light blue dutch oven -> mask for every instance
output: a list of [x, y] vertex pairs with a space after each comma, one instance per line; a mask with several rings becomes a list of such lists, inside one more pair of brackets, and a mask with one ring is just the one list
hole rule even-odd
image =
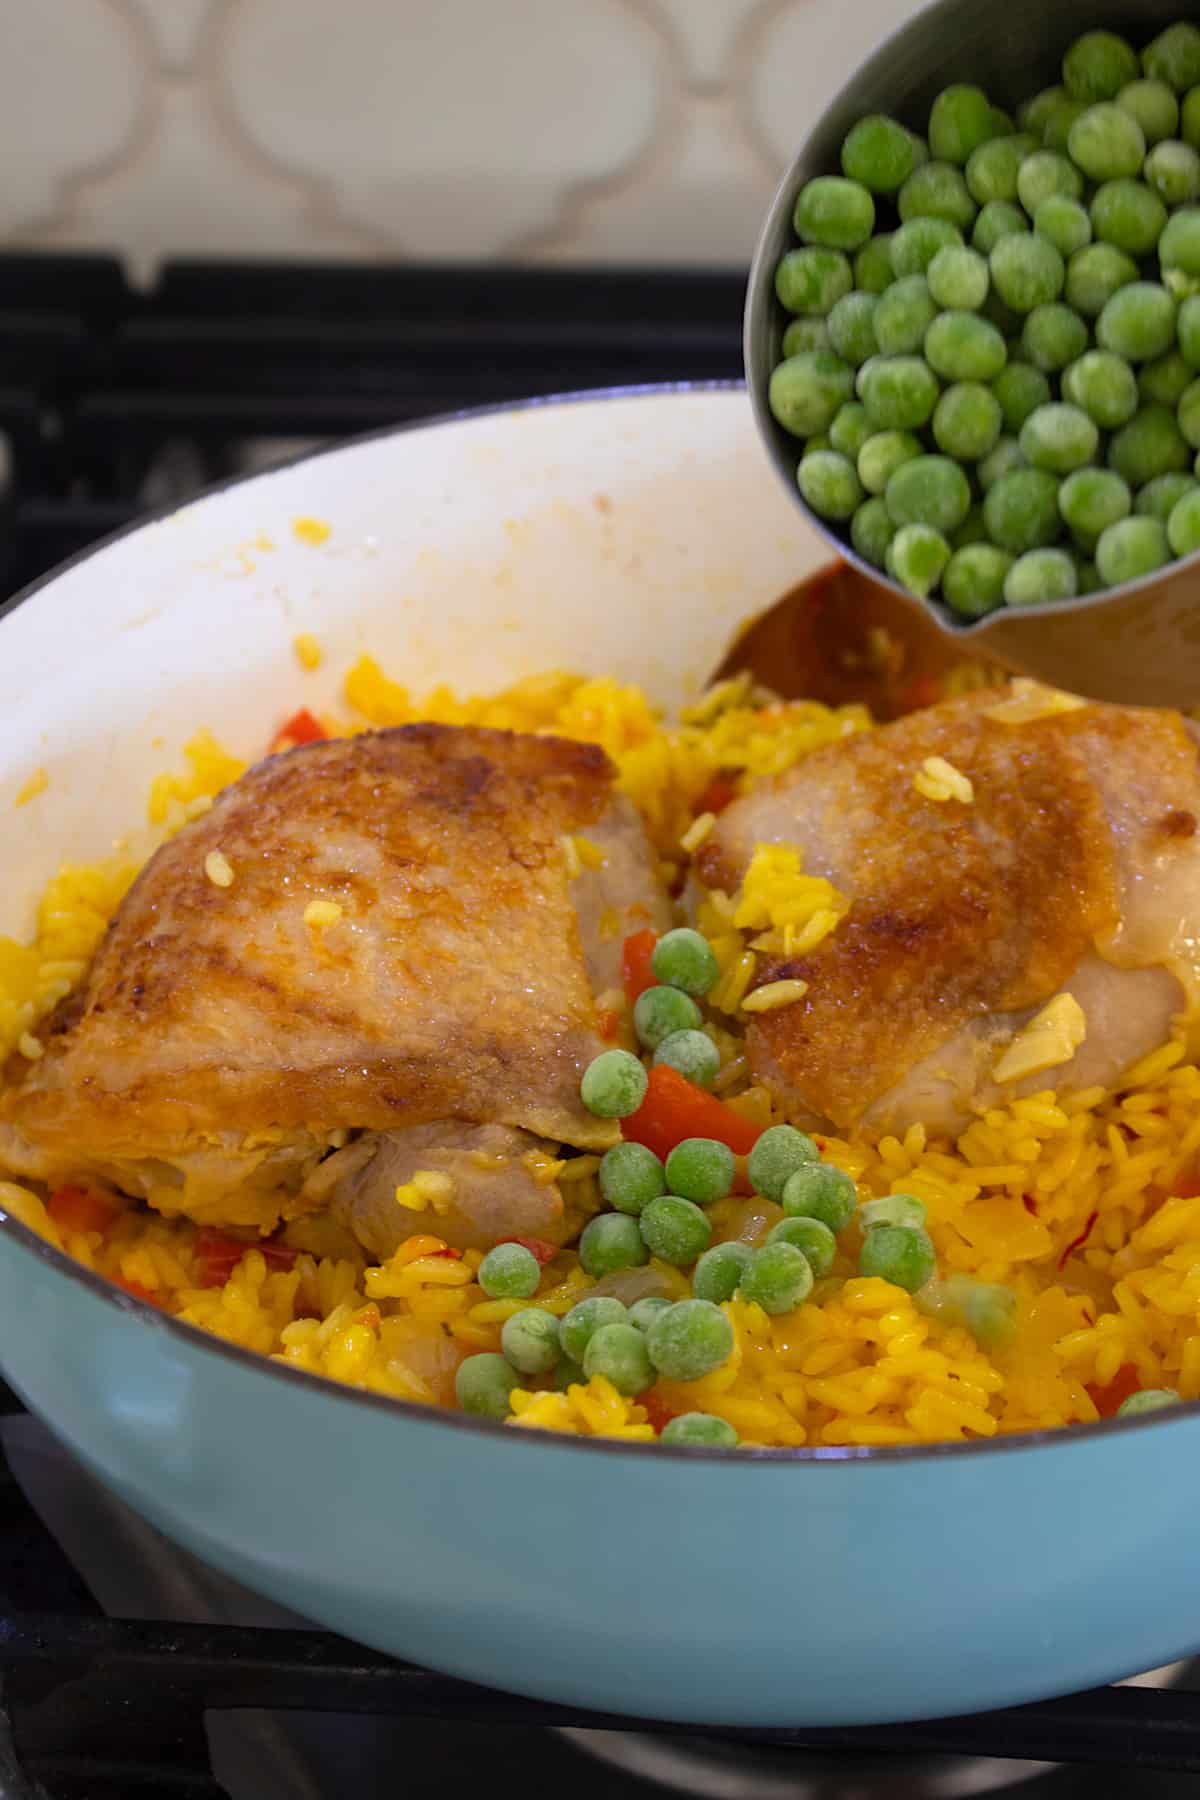
[[[538, 1697], [647, 1717], [751, 1727], [876, 1722], [1004, 1705], [1118, 1678], [1200, 1648], [1200, 1548], [1191, 1475], [1200, 1460], [1200, 1407], [1110, 1425], [941, 1449], [738, 1453], [656, 1450], [535, 1435], [361, 1395], [232, 1349], [109, 1287], [0, 1214], [0, 1360], [7, 1380], [97, 1474], [170, 1536], [248, 1585], [355, 1639], [462, 1676]], [[732, 628], [821, 561], [819, 543], [767, 474], [741, 390], [632, 392], [472, 415], [364, 441], [225, 489], [86, 555], [34, 589], [0, 622], [0, 931], [26, 931], [37, 891], [61, 860], [94, 858], [143, 819], [146, 786], [202, 724], [248, 755], [295, 706], [333, 703], [344, 668], [364, 648], [417, 690], [438, 677], [475, 691], [551, 666], [615, 672], [676, 703], [716, 661]], [[301, 676], [291, 643], [312, 630], [326, 649], [322, 671]], [[319, 547], [294, 534], [303, 517], [332, 527]], [[47, 789], [18, 810], [16, 793], [42, 767]]]

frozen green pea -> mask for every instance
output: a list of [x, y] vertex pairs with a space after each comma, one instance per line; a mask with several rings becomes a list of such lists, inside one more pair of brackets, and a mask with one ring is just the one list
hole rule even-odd
[[1160, 240], [1168, 221], [1166, 209], [1159, 195], [1144, 183], [1129, 179], [1116, 179], [1106, 182], [1098, 188], [1091, 202], [1090, 213], [1095, 238], [1136, 257], [1148, 254]]
[[587, 1345], [593, 1334], [604, 1326], [627, 1321], [627, 1313], [623, 1303], [613, 1296], [591, 1295], [576, 1303], [561, 1320], [560, 1334], [563, 1352], [577, 1364], [582, 1365]]
[[1066, 97], [1050, 116], [1043, 134], [1043, 144], [1046, 149], [1059, 155], [1066, 156], [1068, 152], [1070, 129], [1087, 108], [1087, 102]]
[[1003, 420], [1000, 405], [989, 388], [979, 383], [957, 383], [948, 388], [940, 397], [932, 419], [932, 432], [938, 447], [948, 456], [963, 461], [976, 461], [987, 456], [999, 439]]
[[896, 529], [882, 497], [877, 495], [867, 500], [857, 509], [851, 522], [851, 541], [854, 549], [863, 560], [880, 569], [885, 569], [887, 551]]
[[982, 305], [988, 293], [990, 278], [987, 260], [976, 251], [963, 246], [945, 246], [933, 257], [926, 274], [929, 293], [938, 306], [949, 309], [976, 310]]
[[778, 1315], [792, 1311], [808, 1297], [814, 1284], [813, 1270], [807, 1256], [790, 1242], [769, 1241], [753, 1253], [750, 1263], [742, 1274], [739, 1292], [746, 1301], [758, 1305], [769, 1315]]
[[1200, 208], [1188, 207], [1172, 214], [1158, 242], [1160, 263], [1163, 269], [1177, 269], [1192, 277], [1200, 276]]
[[701, 932], [687, 927], [671, 929], [659, 937], [651, 956], [651, 969], [658, 982], [677, 988], [694, 997], [700, 997], [708, 993], [718, 979], [719, 965], [711, 946]]
[[1041, 90], [1019, 106], [1017, 113], [1017, 123], [1020, 130], [1042, 140], [1047, 125], [1052, 117], [1068, 99], [1067, 89], [1060, 85], [1054, 85]]
[[1183, 497], [1197, 489], [1197, 482], [1192, 474], [1181, 472], [1169, 472], [1153, 479], [1139, 490], [1133, 510], [1139, 515], [1154, 517], [1166, 525], [1175, 506]]
[[1075, 597], [1077, 590], [1077, 578], [1075, 564], [1070, 554], [1062, 549], [1043, 548], [1029, 551], [1014, 562], [1006, 577], [1004, 589], [1005, 602], [1010, 606], [1043, 604]]
[[1131, 513], [1132, 498], [1128, 484], [1114, 471], [1096, 468], [1081, 468], [1069, 474], [1060, 487], [1058, 499], [1060, 513], [1072, 532], [1083, 533], [1093, 544], [1107, 527]]
[[720, 1055], [714, 1043], [702, 1030], [683, 1030], [671, 1034], [659, 1045], [654, 1054], [654, 1065], [665, 1065], [673, 1068], [686, 1079], [703, 1088], [711, 1088], [720, 1067]]
[[1138, 383], [1130, 364], [1110, 351], [1089, 349], [1062, 373], [1062, 391], [1065, 399], [1084, 410], [1103, 430], [1115, 429], [1134, 416], [1139, 404]]
[[1095, 559], [1098, 572], [1107, 587], [1115, 587], [1151, 573], [1169, 561], [1171, 555], [1165, 527], [1159, 520], [1143, 516], [1132, 516], [1119, 521], [1106, 529], [1098, 542]]
[[849, 364], [856, 368], [882, 347], [877, 344], [873, 321], [878, 302], [876, 297], [867, 293], [855, 292], [845, 296], [832, 308], [827, 320], [829, 339], [834, 351]]
[[1164, 82], [1179, 94], [1200, 83], [1200, 30], [1188, 23], [1177, 23], [1166, 28], [1142, 51], [1142, 68], [1147, 76]]
[[1108, 466], [1123, 476], [1132, 488], [1138, 489], [1161, 474], [1187, 470], [1191, 461], [1188, 445], [1171, 410], [1156, 406], [1148, 406], [1141, 409], [1110, 441], [1107, 453]]
[[990, 453], [981, 460], [976, 471], [976, 479], [981, 490], [985, 493], [1001, 478], [1013, 470], [1027, 466], [1017, 438], [1010, 435], [999, 437]]
[[1037, 234], [1053, 244], [1064, 258], [1068, 258], [1091, 241], [1092, 233], [1091, 221], [1087, 210], [1081, 202], [1064, 194], [1050, 194], [1040, 202], [1034, 215], [1034, 227]]
[[942, 597], [953, 610], [968, 619], [980, 618], [1003, 603], [1004, 581], [1014, 560], [1010, 554], [989, 543], [980, 542], [955, 550], [944, 572], [942, 583]]
[[857, 1191], [852, 1178], [834, 1165], [814, 1159], [794, 1168], [785, 1181], [779, 1199], [786, 1216], [818, 1220], [835, 1234], [845, 1229], [853, 1216], [857, 1202]]
[[970, 504], [970, 487], [963, 470], [950, 457], [925, 455], [900, 465], [889, 481], [885, 496], [888, 511], [897, 525], [924, 524], [944, 533], [953, 530], [965, 516]]
[[1168, 351], [1174, 342], [1177, 307], [1173, 298], [1161, 284], [1142, 281], [1131, 283], [1119, 289], [1106, 304], [1097, 322], [1096, 333], [1098, 345], [1130, 361], [1139, 362], [1158, 358]]
[[1045, 469], [1029, 467], [1006, 474], [990, 488], [983, 502], [985, 520], [992, 542], [1015, 555], [1053, 544], [1061, 533], [1061, 521], [1058, 509], [1058, 480]]
[[702, 1023], [702, 1014], [694, 999], [679, 989], [659, 985], [645, 989], [636, 999], [633, 1016], [634, 1029], [639, 1042], [648, 1049], [653, 1049], [674, 1031], [699, 1028]]
[[1200, 197], [1200, 156], [1192, 147], [1178, 141], [1168, 140], [1157, 144], [1147, 157], [1144, 167], [1144, 179], [1169, 207], [1182, 206]]
[[951, 535], [949, 540], [952, 552], [970, 546], [989, 542], [981, 503], [973, 503], [964, 521]]
[[455, 1392], [458, 1405], [462, 1411], [481, 1417], [503, 1420], [509, 1417], [511, 1410], [509, 1397], [513, 1389], [521, 1385], [518, 1373], [505, 1357], [494, 1353], [480, 1353], [466, 1358], [459, 1366], [455, 1378]]
[[995, 201], [1012, 202], [1017, 198], [1017, 173], [1021, 163], [1038, 146], [1034, 138], [1023, 135], [1007, 135], [993, 138], [977, 147], [968, 160], [965, 171], [965, 179], [972, 198], [982, 207]]
[[565, 1354], [559, 1360], [552, 1373], [551, 1380], [556, 1391], [563, 1392], [570, 1386], [583, 1384], [586, 1380], [581, 1364]]
[[828, 450], [833, 447], [827, 433], [814, 434], [806, 440], [804, 448], [806, 453], [810, 452], [815, 453], [820, 450]]
[[787, 359], [808, 351], [831, 349], [827, 323], [824, 318], [792, 318], [784, 332], [781, 345], [782, 358]]
[[1142, 78], [1126, 83], [1117, 96], [1117, 105], [1137, 120], [1147, 144], [1152, 145], [1175, 137], [1179, 125], [1180, 109], [1175, 95], [1167, 85], [1159, 81]]
[[[1134, 115], [1111, 102], [1092, 105], [1072, 125], [1068, 139], [1069, 156], [1077, 167], [1093, 181], [1100, 182], [1139, 175], [1146, 153], [1146, 141], [1141, 127]], [[1082, 183], [1072, 196], [1078, 199]]]
[[[990, 322], [971, 312], [955, 310], [941, 313], [929, 326], [924, 343], [925, 361], [936, 374], [949, 381], [969, 381], [990, 382], [999, 374], [1007, 359], [1007, 348], [1001, 332]], [[1018, 243], [1019, 239], [1005, 239], [993, 255], [998, 255], [1006, 243]]]
[[1200, 369], [1200, 296], [1191, 296], [1183, 300], [1178, 309], [1177, 318], [1177, 334], [1180, 353], [1193, 370]]
[[989, 259], [992, 280], [999, 297], [1017, 313], [1023, 314], [1057, 299], [1064, 286], [1065, 268], [1062, 256], [1051, 242], [1033, 233], [1006, 235], [994, 246]]
[[544, 1374], [553, 1369], [560, 1358], [560, 1331], [558, 1318], [541, 1308], [526, 1308], [505, 1321], [501, 1333], [501, 1349], [508, 1362], [522, 1374]]
[[597, 1117], [609, 1119], [626, 1117], [636, 1111], [645, 1097], [647, 1082], [646, 1072], [637, 1057], [623, 1050], [615, 1049], [603, 1052], [590, 1063], [583, 1076], [580, 1087], [581, 1097], [586, 1108]]
[[1200, 488], [1194, 487], [1191, 491], [1179, 499], [1171, 512], [1166, 525], [1167, 538], [1171, 549], [1177, 557], [1189, 556], [1200, 548]]
[[1080, 408], [1064, 402], [1051, 402], [1032, 413], [1022, 427], [1019, 440], [1022, 453], [1031, 468], [1064, 474], [1091, 462], [1098, 448], [1099, 432], [1093, 420]]
[[1067, 158], [1049, 150], [1041, 150], [1035, 152], [1023, 161], [1018, 172], [1017, 183], [1019, 200], [1026, 213], [1032, 218], [1041, 202], [1052, 195], [1063, 194], [1072, 199], [1079, 199], [1083, 191], [1083, 181], [1079, 172]]
[[497, 1245], [484, 1256], [477, 1274], [478, 1283], [488, 1297], [494, 1299], [527, 1298], [536, 1292], [540, 1279], [540, 1265], [531, 1251], [524, 1246], [514, 1242], [506, 1242]]
[[931, 1278], [936, 1268], [936, 1255], [931, 1241], [924, 1231], [897, 1225], [882, 1225], [867, 1233], [859, 1258], [859, 1271], [863, 1276], [881, 1279], [914, 1293]]
[[899, 191], [898, 208], [901, 220], [906, 223], [919, 217], [932, 217], [941, 219], [961, 230], [966, 230], [973, 223], [977, 210], [960, 169], [944, 161], [932, 160], [916, 169]]
[[[639, 1228], [639, 1219], [621, 1212], [599, 1214], [590, 1220], [581, 1234], [578, 1250], [580, 1264], [595, 1281], [623, 1269], [640, 1267], [648, 1261], [648, 1253]], [[564, 1341], [564, 1348], [572, 1355], [571, 1346]]]
[[1003, 201], [992, 201], [983, 206], [973, 228], [972, 235], [972, 246], [981, 254], [989, 257], [996, 244], [1005, 236], [1028, 233], [1030, 228], [1028, 219], [1014, 204]]
[[1138, 280], [1138, 265], [1127, 255], [1112, 245], [1100, 243], [1087, 246], [1072, 256], [1067, 269], [1065, 295], [1068, 304], [1087, 317], [1097, 317], [1111, 297], [1124, 286]]
[[919, 357], [900, 356], [875, 360], [864, 372], [861, 395], [871, 421], [881, 431], [917, 431], [930, 421], [939, 393], [938, 382], [928, 364]]
[[1116, 1417], [1129, 1417], [1150, 1413], [1172, 1407], [1180, 1403], [1180, 1395], [1174, 1389], [1142, 1389], [1128, 1396], [1117, 1408]]
[[943, 533], [928, 525], [915, 523], [902, 526], [897, 531], [888, 548], [885, 566], [891, 577], [911, 592], [921, 597], [927, 597], [938, 584], [951, 555], [951, 547]]
[[649, 1201], [665, 1193], [667, 1185], [663, 1166], [658, 1157], [647, 1147], [634, 1142], [623, 1142], [607, 1150], [601, 1161], [598, 1173], [600, 1191], [607, 1205], [623, 1213], [638, 1215]]
[[1081, 560], [1078, 567], [1078, 592], [1081, 597], [1100, 592], [1103, 588], [1103, 583], [1093, 560]]
[[778, 1222], [768, 1234], [767, 1243], [784, 1241], [798, 1249], [807, 1259], [815, 1279], [820, 1280], [828, 1274], [834, 1262], [837, 1249], [836, 1238], [827, 1225], [811, 1217], [789, 1216]]
[[734, 1177], [734, 1153], [723, 1143], [711, 1138], [693, 1137], [684, 1140], [671, 1151], [666, 1160], [665, 1171], [669, 1192], [700, 1205], [708, 1205], [725, 1197], [731, 1190]]
[[990, 109], [993, 137], [1012, 136], [1016, 132], [1015, 122], [1011, 114], [993, 104]]
[[973, 1276], [953, 1275], [946, 1279], [932, 1281], [915, 1296], [918, 1309], [928, 1316], [941, 1318], [950, 1323], [964, 1326], [987, 1349], [1006, 1347], [1012, 1340], [1017, 1326], [1018, 1300], [1014, 1290], [1000, 1284], [983, 1282]]
[[672, 1303], [664, 1297], [650, 1294], [644, 1296], [628, 1308], [628, 1322], [641, 1331], [647, 1332], [654, 1319]]
[[853, 281], [851, 266], [845, 255], [835, 250], [808, 246], [785, 253], [775, 272], [775, 292], [782, 306], [794, 315], [825, 317], [840, 298], [852, 291]]
[[862, 119], [853, 126], [843, 142], [840, 161], [843, 175], [876, 194], [893, 194], [900, 188], [916, 166], [916, 151], [912, 136], [904, 126], [884, 115], [876, 114]]
[[798, 466], [797, 479], [800, 491], [808, 505], [822, 518], [842, 521], [850, 518], [865, 496], [853, 463], [849, 456], [830, 450], [805, 455]]
[[738, 1240], [727, 1240], [705, 1251], [698, 1260], [692, 1274], [692, 1289], [695, 1297], [719, 1305], [733, 1298], [752, 1256], [751, 1247]]
[[859, 453], [857, 464], [859, 478], [867, 492], [873, 495], [881, 495], [886, 489], [888, 481], [899, 466], [925, 453], [920, 439], [908, 431], [889, 430], [875, 433], [867, 439]]
[[862, 292], [874, 295], [883, 293], [895, 278], [891, 255], [892, 235], [888, 233], [875, 236], [858, 252], [854, 260], [853, 275], [855, 288]]
[[1012, 359], [991, 384], [992, 390], [1000, 404], [1006, 430], [1011, 433], [1017, 433], [1027, 417], [1039, 406], [1048, 402], [1051, 396], [1050, 385], [1044, 374], [1027, 363]]
[[1138, 373], [1138, 391], [1145, 403], [1162, 405], [1173, 408], [1177, 406], [1184, 393], [1195, 377], [1195, 371], [1178, 350], [1171, 350], [1164, 356], [1142, 366]]
[[1077, 99], [1090, 102], [1112, 99], [1122, 88], [1139, 74], [1139, 57], [1124, 39], [1106, 30], [1092, 30], [1079, 37], [1065, 54], [1062, 65], [1063, 83], [1068, 94]]
[[1021, 353], [1029, 363], [1045, 372], [1061, 370], [1081, 356], [1087, 348], [1089, 334], [1085, 323], [1075, 311], [1059, 301], [1035, 308], [1026, 316], [1021, 339]]
[[671, 1380], [686, 1381], [697, 1380], [724, 1364], [732, 1353], [734, 1346], [733, 1327], [720, 1307], [702, 1299], [691, 1299], [675, 1303], [653, 1321], [645, 1338], [651, 1361], [660, 1374]]
[[829, 435], [832, 449], [855, 461], [863, 445], [873, 430], [866, 413], [866, 409], [858, 401], [850, 401], [840, 408], [830, 427]]
[[768, 1128], [760, 1134], [749, 1154], [747, 1166], [748, 1178], [755, 1192], [772, 1201], [780, 1202], [787, 1179], [797, 1170], [820, 1159], [817, 1147], [811, 1137], [791, 1126], [781, 1125]]
[[944, 219], [926, 216], [921, 216], [901, 225], [891, 237], [889, 252], [894, 280], [924, 274], [933, 258], [941, 248], [951, 245], [962, 245], [962, 235], [956, 226]]
[[1179, 134], [1182, 140], [1194, 148], [1200, 148], [1200, 86], [1193, 86], [1185, 96], [1181, 104], [1180, 115]]
[[905, 1193], [894, 1193], [864, 1202], [859, 1211], [858, 1218], [861, 1229], [865, 1232], [886, 1225], [901, 1226], [913, 1229], [923, 1229], [926, 1222], [926, 1207], [919, 1198]]
[[859, 183], [839, 176], [821, 176], [808, 181], [802, 188], [795, 203], [793, 221], [797, 235], [808, 244], [841, 251], [856, 250], [866, 243], [871, 236], [875, 226], [875, 206], [870, 192]]
[[620, 1394], [630, 1397], [637, 1395], [653, 1384], [656, 1372], [650, 1360], [645, 1334], [629, 1323], [617, 1323], [603, 1326], [592, 1335], [585, 1350], [583, 1364], [584, 1375], [589, 1381], [599, 1376], [607, 1379]]
[[909, 354], [920, 350], [928, 327], [937, 315], [937, 308], [924, 275], [914, 275], [898, 278], [878, 300], [873, 322], [874, 333], [879, 352], [885, 355]]
[[697, 1411], [677, 1415], [667, 1422], [660, 1434], [659, 1442], [670, 1445], [689, 1445], [702, 1447], [733, 1448], [738, 1444], [738, 1435], [734, 1427], [721, 1417]]
[[994, 135], [991, 104], [981, 88], [964, 84], [957, 84], [944, 89], [933, 102], [928, 123], [928, 141], [931, 157], [945, 163], [964, 165], [975, 150]]
[[1191, 383], [1180, 398], [1177, 408], [1177, 421], [1184, 437], [1193, 449], [1200, 449], [1200, 379]]
[[819, 350], [800, 353], [779, 364], [772, 373], [768, 386], [768, 403], [777, 422], [794, 435], [804, 437], [827, 430], [840, 407], [852, 396], [853, 374], [848, 365], [830, 351]]

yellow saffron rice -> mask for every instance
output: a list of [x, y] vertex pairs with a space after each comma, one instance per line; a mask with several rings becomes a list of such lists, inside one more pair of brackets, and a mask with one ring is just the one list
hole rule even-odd
[[[662, 1379], [634, 1401], [600, 1377], [555, 1392], [550, 1380], [529, 1379], [513, 1393], [511, 1427], [651, 1441], [669, 1416], [698, 1409], [729, 1421], [745, 1446], [887, 1445], [970, 1438], [1095, 1420], [1128, 1387], [1174, 1388], [1186, 1400], [1200, 1395], [1200, 1073], [1175, 1039], [1128, 1072], [1117, 1092], [1095, 1089], [1060, 1102], [1052, 1090], [985, 1113], [954, 1141], [929, 1138], [921, 1126], [882, 1141], [821, 1139], [823, 1154], [857, 1181], [862, 1199], [903, 1191], [924, 1202], [941, 1272], [1009, 1284], [1018, 1296], [1018, 1327], [1008, 1348], [986, 1352], [963, 1327], [923, 1315], [905, 1290], [856, 1273], [860, 1241], [854, 1225], [840, 1236], [837, 1261], [800, 1309], [774, 1318], [740, 1298], [727, 1303], [735, 1352], [717, 1372], [687, 1385]], [[356, 1242], [324, 1216], [293, 1223], [267, 1245], [241, 1244], [105, 1195], [96, 1217], [66, 1211], [33, 1186], [2, 1180], [0, 1206], [82, 1262], [189, 1322], [247, 1349], [360, 1388], [416, 1403], [453, 1405], [455, 1368], [466, 1354], [498, 1350], [503, 1322], [530, 1303], [563, 1316], [591, 1287], [573, 1249], [555, 1254], [532, 1301], [489, 1299], [477, 1281], [481, 1253], [450, 1251], [438, 1234], [440, 1187], [431, 1172], [419, 1172], [397, 1196], [418, 1231], [384, 1264], [372, 1264]], [[736, 788], [871, 724], [862, 708], [782, 703], [754, 692], [747, 677], [726, 683], [669, 726], [636, 688], [557, 673], [531, 678], [491, 698], [459, 700], [445, 687], [419, 701], [364, 656], [345, 681], [353, 722], [326, 726], [343, 732], [426, 719], [564, 734], [601, 743], [617, 764], [621, 785], [642, 811], [665, 868], [675, 873], [707, 834], [706, 795], [715, 778]], [[780, 1122], [767, 1092], [750, 1084], [739, 1034], [760, 951], [801, 950], [837, 928], [847, 902], [827, 883], [806, 875], [794, 850], [776, 846], [757, 855], [739, 896], [703, 895], [699, 923], [714, 945], [722, 973], [711, 997], [724, 1023], [709, 1028], [723, 1059], [716, 1090], [752, 1124]], [[42, 895], [32, 944], [0, 938], [0, 1063], [78, 982], [135, 869], [119, 856], [100, 866], [64, 866]], [[154, 782], [148, 815], [164, 837], [203, 809], [244, 767], [203, 732], [187, 748], [187, 769]], [[594, 1157], [545, 1160], [545, 1180], [558, 1179], [576, 1232], [601, 1206]], [[733, 1196], [709, 1209], [715, 1237], [761, 1242], [781, 1211], [766, 1200]], [[678, 1270], [652, 1262], [665, 1292], [680, 1298], [690, 1290]], [[576, 838], [571, 849], [582, 864], [592, 847]]]

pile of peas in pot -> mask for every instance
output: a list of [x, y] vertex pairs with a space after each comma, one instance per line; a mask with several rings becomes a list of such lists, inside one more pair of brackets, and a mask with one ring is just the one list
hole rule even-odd
[[860, 120], [844, 139], [840, 173], [813, 178], [799, 191], [793, 215], [799, 246], [784, 254], [774, 275], [777, 299], [790, 317], [767, 394], [774, 419], [802, 444], [796, 475], [803, 499], [818, 516], [844, 528], [857, 554], [921, 597], [937, 596], [956, 616], [974, 620], [997, 608], [1063, 600], [1132, 581], [1200, 548], [1200, 27], [1179, 22], [1140, 50], [1104, 29], [1086, 33], [1064, 55], [1061, 83], [1029, 98], [1011, 119], [978, 86], [949, 86], [933, 102], [924, 137], [882, 114]]
[[[703, 1001], [720, 973], [713, 949], [701, 933], [682, 927], [659, 938], [651, 959], [655, 981], [637, 996], [632, 1018], [640, 1050], [607, 1049], [588, 1066], [580, 1086], [584, 1103], [596, 1116], [625, 1120], [623, 1139], [601, 1158], [597, 1180], [604, 1207], [584, 1227], [577, 1246], [580, 1264], [595, 1286], [560, 1319], [537, 1302], [540, 1287], [558, 1282], [520, 1242], [499, 1243], [482, 1261], [477, 1280], [488, 1298], [519, 1303], [503, 1325], [500, 1351], [470, 1356], [459, 1367], [455, 1389], [462, 1410], [501, 1420], [509, 1418], [514, 1388], [565, 1388], [602, 1376], [627, 1398], [645, 1395], [659, 1382], [693, 1383], [724, 1367], [737, 1352], [728, 1306], [736, 1300], [755, 1303], [769, 1318], [791, 1313], [813, 1299], [842, 1252], [842, 1272], [880, 1278], [914, 1294], [921, 1309], [967, 1326], [985, 1346], [1010, 1338], [1017, 1305], [1012, 1291], [962, 1276], [939, 1281], [923, 1202], [903, 1192], [861, 1201], [854, 1180], [822, 1155], [815, 1138], [785, 1123], [758, 1132], [747, 1154], [738, 1155], [720, 1136], [686, 1135], [688, 1091], [714, 1121], [726, 1110], [710, 1095], [720, 1058], [705, 1025]], [[687, 1084], [669, 1149], [661, 1156], [635, 1135], [649, 1099], [650, 1073], [665, 1067]], [[659, 1433], [662, 1442], [734, 1448], [739, 1438], [728, 1420], [691, 1410], [669, 1418]], [[710, 1210], [737, 1192], [766, 1202], [774, 1222], [766, 1226], [759, 1207], [752, 1240], [715, 1234]], [[653, 1261], [676, 1272], [688, 1290], [682, 1299], [647, 1292], [627, 1306], [612, 1288]]]

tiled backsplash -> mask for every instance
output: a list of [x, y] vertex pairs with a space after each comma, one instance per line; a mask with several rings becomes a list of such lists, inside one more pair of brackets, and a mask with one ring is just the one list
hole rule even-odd
[[746, 260], [781, 164], [813, 110], [917, 0], [8, 0], [0, 61], [0, 235], [9, 245], [117, 249], [143, 277], [165, 256], [182, 253], [735, 264]]

